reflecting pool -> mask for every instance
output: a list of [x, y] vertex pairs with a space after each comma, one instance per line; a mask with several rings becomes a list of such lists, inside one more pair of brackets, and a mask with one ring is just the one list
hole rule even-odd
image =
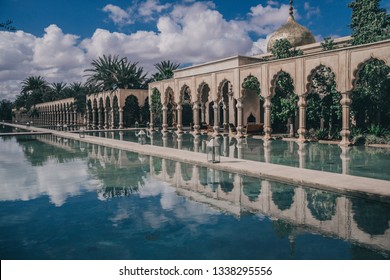
[[227, 173], [207, 168], [70, 140], [49, 135], [0, 138], [0, 259], [390, 259], [390, 203], [345, 196], [328, 192]]
[[[223, 156], [284, 165], [303, 168], [360, 176], [386, 180], [390, 180], [390, 148], [378, 148], [361, 146], [347, 147], [343, 147], [333, 144], [310, 143], [300, 144], [293, 141], [287, 141], [277, 140], [264, 142], [263, 140], [251, 138], [245, 139], [237, 139], [233, 137], [225, 136], [220, 138], [221, 152]], [[206, 153], [206, 142], [211, 138], [206, 135], [194, 136], [188, 133], [179, 136], [172, 132], [164, 135], [158, 132], [151, 134], [148, 131], [144, 140], [146, 145], [153, 145]], [[138, 131], [122, 131], [120, 132], [95, 132], [90, 134], [95, 136], [122, 140], [126, 141], [137, 142], [142, 141], [137, 135]]]

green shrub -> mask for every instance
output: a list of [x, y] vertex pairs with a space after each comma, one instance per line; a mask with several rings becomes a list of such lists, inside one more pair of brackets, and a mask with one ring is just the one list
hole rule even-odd
[[368, 129], [367, 127], [366, 133], [370, 135], [373, 135], [377, 137], [382, 137], [390, 133], [385, 128], [379, 125], [376, 125], [372, 124]]
[[328, 138], [328, 130], [324, 129], [320, 129], [316, 131], [315, 134], [316, 138], [319, 140], [323, 140]]
[[386, 137], [381, 137], [371, 134], [369, 134], [365, 136], [366, 141], [365, 142], [366, 145], [371, 144], [386, 144], [388, 143], [388, 139], [387, 141]]

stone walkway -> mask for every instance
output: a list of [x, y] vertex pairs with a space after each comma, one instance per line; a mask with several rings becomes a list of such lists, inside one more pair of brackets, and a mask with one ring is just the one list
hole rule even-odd
[[50, 133], [63, 137], [124, 150], [173, 160], [230, 172], [277, 181], [298, 185], [305, 186], [342, 193], [370, 197], [383, 200], [390, 201], [390, 181], [334, 173], [286, 166], [226, 157], [221, 157], [221, 162], [215, 164], [207, 162], [206, 154], [169, 148], [147, 145], [141, 145], [137, 143], [130, 142], [85, 135], [85, 138], [80, 138], [79, 134], [61, 131], [57, 131], [34, 127], [30, 127], [12, 124], [12, 126], [24, 129]]

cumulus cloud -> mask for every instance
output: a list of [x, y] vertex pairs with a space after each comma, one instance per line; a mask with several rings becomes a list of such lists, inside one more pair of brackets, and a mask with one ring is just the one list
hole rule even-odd
[[[285, 23], [289, 12], [289, 5], [282, 4], [279, 8], [278, 3], [270, 0], [266, 6], [264, 6], [261, 4], [251, 8], [249, 15], [251, 17], [247, 25], [248, 31], [253, 31], [262, 36], [270, 34]], [[296, 10], [294, 10], [294, 16], [297, 20], [301, 17]]]
[[[265, 51], [267, 40], [266, 35], [270, 34], [286, 22], [289, 6], [272, 1], [252, 7], [248, 13], [246, 19], [236, 20], [227, 20], [216, 8], [212, 1], [182, 1], [178, 4], [162, 4], [157, 0], [149, 0], [136, 3], [132, 8], [125, 9], [109, 4], [103, 8], [114, 22], [118, 24], [129, 24], [135, 16], [156, 17], [156, 30], [141, 30], [128, 34], [121, 32], [113, 32], [100, 28], [96, 29], [91, 37], [81, 39], [77, 35], [64, 33], [60, 27], [54, 24], [48, 26], [42, 36], [35, 36], [22, 31], [12, 32], [0, 31], [0, 98], [14, 99], [20, 90], [20, 81], [32, 75], [41, 75], [49, 82], [66, 82], [85, 81], [84, 70], [89, 67], [92, 60], [104, 54], [113, 54], [126, 57], [133, 62], [137, 62], [148, 72], [152, 74], [155, 70], [153, 65], [159, 61], [168, 59], [179, 62], [183, 65], [190, 65], [240, 54], [246, 55], [257, 54]], [[259, 36], [254, 41], [249, 34]]]
[[141, 3], [138, 9], [139, 15], [145, 18], [143, 19], [147, 21], [152, 20], [154, 15], [158, 14], [172, 6], [168, 3], [162, 5], [159, 0], [148, 0], [145, 2]]
[[135, 22], [129, 17], [131, 16], [130, 12], [126, 11], [119, 7], [112, 4], [107, 4], [102, 10], [107, 13], [108, 13], [109, 18], [116, 24], [121, 25], [131, 24]]

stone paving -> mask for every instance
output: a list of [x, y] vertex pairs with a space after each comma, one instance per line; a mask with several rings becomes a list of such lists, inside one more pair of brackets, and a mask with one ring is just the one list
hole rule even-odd
[[11, 124], [12, 126], [28, 130], [51, 133], [58, 136], [110, 147], [152, 156], [155, 156], [196, 165], [208, 167], [219, 170], [283, 182], [298, 185], [305, 186], [347, 194], [367, 196], [383, 200], [390, 200], [390, 181], [362, 177], [300, 168], [233, 158], [227, 157], [221, 157], [220, 163], [208, 163], [206, 154], [149, 145], [143, 145], [131, 142], [85, 135], [85, 138], [80, 138], [79, 133], [49, 130], [42, 128]]

